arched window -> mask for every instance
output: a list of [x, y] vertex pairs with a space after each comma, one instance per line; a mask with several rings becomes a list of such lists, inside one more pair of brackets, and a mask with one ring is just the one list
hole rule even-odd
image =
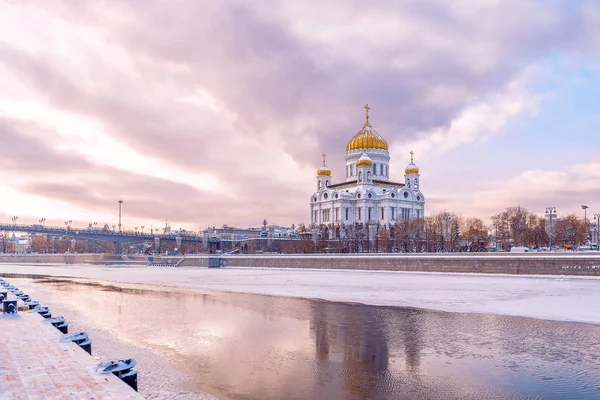
[[383, 170], [384, 170], [383, 165], [384, 164], [380, 164], [380, 175], [384, 175]]
[[358, 181], [361, 182], [362, 182], [362, 172], [361, 170], [358, 174]]
[[376, 175], [377, 173], [377, 164], [374, 163], [373, 166], [373, 174]]
[[416, 177], [414, 180], [414, 188], [417, 189], [418, 189], [418, 180]]
[[371, 180], [371, 173], [369, 170], [367, 173], [367, 182], [370, 182]]

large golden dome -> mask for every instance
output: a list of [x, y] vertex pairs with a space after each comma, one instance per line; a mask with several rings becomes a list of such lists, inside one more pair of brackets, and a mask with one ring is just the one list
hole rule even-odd
[[388, 150], [388, 144], [373, 128], [369, 123], [369, 117], [368, 112], [370, 108], [367, 103], [365, 107], [366, 113], [366, 121], [361, 130], [347, 143], [346, 151], [365, 149], [377, 149]]

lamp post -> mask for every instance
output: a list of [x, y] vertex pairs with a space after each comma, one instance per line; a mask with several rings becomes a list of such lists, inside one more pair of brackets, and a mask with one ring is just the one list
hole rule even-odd
[[552, 227], [552, 218], [554, 213], [556, 213], [556, 207], [547, 207], [546, 209], [546, 213], [549, 217], [549, 222], [550, 226], [549, 233], [549, 251], [552, 251], [552, 236], [553, 232]]
[[120, 234], [122, 232], [121, 217], [121, 209], [123, 201], [124, 200], [120, 200], [118, 201], [119, 211], [119, 222], [118, 224]]
[[69, 230], [72, 222], [72, 220], [68, 220], [64, 222], [66, 226], [66, 229]]
[[13, 216], [12, 219], [13, 225], [16, 226], [16, 221], [18, 220], [18, 216]]
[[141, 231], [143, 235], [144, 232], [144, 226], [141, 226]]
[[600, 213], [598, 214], [594, 214], [594, 218], [597, 222], [596, 239], [596, 244], [598, 248], [599, 252], [600, 250]]
[[590, 208], [586, 205], [581, 205], [581, 207], [584, 211], [584, 224], [586, 228], [586, 239], [587, 241], [589, 232], [587, 220], [587, 209]]
[[[449, 222], [452, 220], [451, 216], [446, 214], [443, 218], [444, 223], [443, 224], [443, 233], [442, 237], [444, 238], [446, 242], [443, 247], [445, 251], [448, 251], [447, 247], [450, 243], [450, 241]], [[446, 237], [446, 233], [448, 233], [447, 238]]]
[[46, 219], [47, 218], [41, 218], [39, 221], [39, 222], [42, 226], [43, 228], [46, 220]]

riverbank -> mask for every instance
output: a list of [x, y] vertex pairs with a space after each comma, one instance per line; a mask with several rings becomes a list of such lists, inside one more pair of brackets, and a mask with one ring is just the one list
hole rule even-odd
[[[564, 252], [560, 253], [440, 253], [402, 254], [268, 254], [246, 255], [219, 255], [222, 265], [231, 267], [325, 269], [387, 271], [472, 273], [530, 275], [567, 275], [600, 276], [600, 253], [589, 253]], [[149, 257], [144, 255], [74, 254], [0, 254], [0, 264], [83, 264], [144, 266], [149, 264]], [[152, 264], [185, 267], [209, 267], [209, 255], [167, 256], [152, 256]]]
[[0, 369], [0, 399], [74, 398], [133, 399], [144, 399], [140, 395], [111, 373], [101, 375], [96, 370], [98, 361], [89, 355], [75, 343], [65, 340], [62, 334], [35, 311], [26, 311], [11, 315], [0, 315], [0, 358], [2, 365]]
[[432, 273], [385, 271], [366, 271], [311, 269], [239, 268], [230, 267], [217, 269], [183, 267], [179, 268], [136, 267], [129, 266], [115, 267], [88, 265], [34, 265], [4, 264], [0, 267], [0, 275], [7, 274], [72, 277], [113, 282], [117, 285], [157, 285], [190, 290], [197, 289], [319, 299], [387, 306], [412, 307], [453, 312], [480, 313], [521, 316], [553, 320], [586, 322], [600, 324], [600, 315], [593, 305], [600, 303], [600, 279], [596, 277], [556, 276], [529, 276], [458, 273]]

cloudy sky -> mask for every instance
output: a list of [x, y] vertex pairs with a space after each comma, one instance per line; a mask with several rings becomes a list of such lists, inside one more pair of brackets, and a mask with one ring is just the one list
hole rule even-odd
[[124, 228], [159, 226], [167, 221], [175, 228], [197, 229], [215, 225], [258, 226], [264, 220], [285, 225], [309, 220], [308, 207], [322, 153], [326, 151], [334, 182], [343, 178], [345, 145], [364, 123], [364, 103], [370, 103], [372, 126], [390, 143], [392, 180], [402, 181], [410, 150], [414, 150], [429, 213], [446, 210], [484, 218], [509, 206], [520, 205], [541, 214], [546, 206], [556, 206], [560, 213], [582, 213], [581, 204], [590, 205], [589, 214], [600, 211], [600, 3], [594, 1], [511, 0], [402, 1], [392, 0], [268, 1], [246, 0], [214, 1], [125, 1], [15, 0], [0, 3], [0, 219], [7, 222], [15, 215], [22, 224], [47, 217], [47, 224], [117, 223], [117, 201], [122, 198]]

